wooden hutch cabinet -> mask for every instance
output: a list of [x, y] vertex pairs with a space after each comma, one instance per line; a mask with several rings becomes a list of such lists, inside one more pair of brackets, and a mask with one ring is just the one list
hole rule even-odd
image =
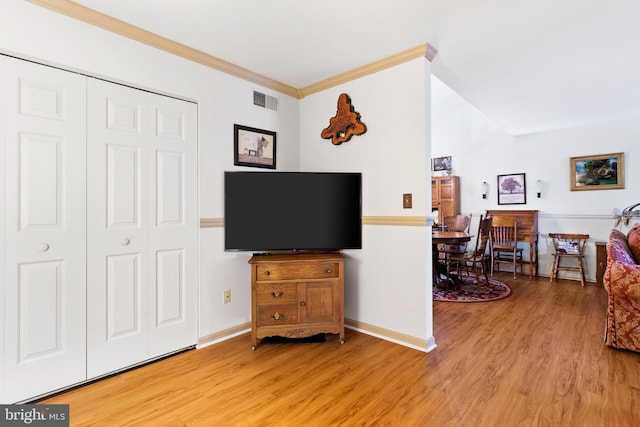
[[460, 214], [459, 176], [434, 176], [431, 181], [432, 203], [432, 210], [438, 210], [438, 218], [435, 219], [438, 224], [443, 224], [445, 216], [452, 216]]
[[340, 334], [340, 343], [344, 343], [344, 254], [333, 253], [312, 253], [255, 255], [248, 261], [251, 265], [252, 299], [252, 322], [251, 339], [252, 349], [255, 350], [258, 340], [265, 337], [276, 336], [288, 338], [303, 338], [322, 333]]

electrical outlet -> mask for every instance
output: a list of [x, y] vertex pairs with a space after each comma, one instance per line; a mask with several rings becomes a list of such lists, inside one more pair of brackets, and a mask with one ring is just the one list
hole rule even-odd
[[229, 290], [225, 290], [224, 293], [223, 297], [224, 301], [224, 304], [230, 303], [231, 301], [231, 291]]

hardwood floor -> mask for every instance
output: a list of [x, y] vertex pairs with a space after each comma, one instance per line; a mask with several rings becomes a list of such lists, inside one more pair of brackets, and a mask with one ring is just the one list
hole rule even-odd
[[583, 289], [578, 282], [560, 280], [550, 284], [547, 277], [531, 281], [521, 277], [514, 281], [508, 272], [494, 276], [512, 285], [513, 295], [503, 300], [485, 303], [434, 303], [434, 326], [437, 348], [428, 354], [350, 330], [346, 334], [346, 344], [340, 345], [335, 335], [323, 343], [287, 344], [263, 344], [251, 352], [248, 333], [201, 350], [192, 350], [51, 398], [46, 403], [69, 403], [72, 426], [354, 426], [385, 425], [412, 426], [633, 426], [640, 421], [640, 354], [607, 348], [603, 343], [606, 297], [604, 289], [589, 282]]

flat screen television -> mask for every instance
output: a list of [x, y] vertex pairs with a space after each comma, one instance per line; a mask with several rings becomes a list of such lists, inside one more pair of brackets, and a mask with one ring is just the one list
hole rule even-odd
[[226, 251], [285, 251], [358, 249], [362, 248], [361, 237], [361, 174], [345, 172], [258, 172], [239, 171], [224, 173], [224, 235]]

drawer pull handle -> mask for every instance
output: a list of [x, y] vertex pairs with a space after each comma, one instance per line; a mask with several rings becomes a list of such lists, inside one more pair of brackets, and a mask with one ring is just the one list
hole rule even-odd
[[307, 304], [303, 301], [301, 301], [300, 304], [301, 306], [305, 306]]
[[284, 292], [282, 291], [276, 291], [272, 292], [273, 299], [274, 298], [279, 298], [283, 296]]
[[330, 268], [325, 271], [329, 274], [333, 273], [332, 272], [332, 268], [331, 270]]
[[48, 251], [50, 247], [49, 244], [45, 243], [43, 243], [39, 245], [37, 249], [40, 252], [44, 252]]
[[265, 273], [265, 276], [269, 276], [270, 274], [270, 272], [269, 271], [265, 271], [264, 275]]
[[271, 318], [276, 321], [284, 319], [284, 314], [278, 313], [280, 312], [275, 312], [275, 313], [271, 315]]

